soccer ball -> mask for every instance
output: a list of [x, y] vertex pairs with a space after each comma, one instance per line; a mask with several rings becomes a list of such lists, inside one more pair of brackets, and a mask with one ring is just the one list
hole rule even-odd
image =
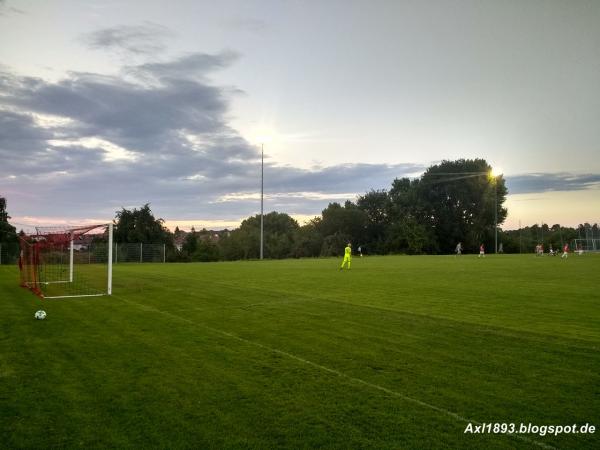
[[34, 315], [35, 319], [42, 320], [44, 320], [46, 317], [46, 312], [42, 310], [38, 310]]

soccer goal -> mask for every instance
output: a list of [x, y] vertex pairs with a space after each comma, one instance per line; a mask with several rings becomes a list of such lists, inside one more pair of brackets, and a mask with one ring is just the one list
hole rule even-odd
[[581, 238], [576, 238], [578, 239], [574, 239], [574, 243], [573, 250], [576, 251], [580, 250], [584, 252], [600, 252], [600, 239], [594, 238], [585, 239]]
[[20, 255], [19, 262], [21, 285], [29, 289], [42, 298], [62, 298], [112, 295], [112, 272], [113, 224], [107, 224], [66, 227], [37, 227], [35, 233], [20, 236]]

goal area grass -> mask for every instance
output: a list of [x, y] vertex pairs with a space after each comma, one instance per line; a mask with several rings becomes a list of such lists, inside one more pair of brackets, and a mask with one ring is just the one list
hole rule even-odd
[[[175, 264], [115, 264], [112, 296], [77, 299], [42, 300], [19, 286], [17, 267], [0, 266], [0, 446], [6, 448], [409, 448], [475, 448], [498, 449], [527, 448], [600, 448], [600, 255], [588, 254], [566, 258], [525, 255], [408, 256], [354, 257], [351, 270], [337, 270], [342, 259], [317, 259]], [[594, 424], [597, 433], [550, 435], [464, 434], [468, 423], [506, 423], [542, 425]], [[34, 313], [41, 308], [49, 314], [45, 321], [34, 320]]]

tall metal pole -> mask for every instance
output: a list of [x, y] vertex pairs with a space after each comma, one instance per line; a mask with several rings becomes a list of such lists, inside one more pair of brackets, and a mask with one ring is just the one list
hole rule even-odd
[[113, 253], [113, 223], [111, 222], [108, 226], [108, 258], [107, 289], [107, 294], [112, 296], [112, 276], [113, 256], [112, 251]]
[[497, 178], [499, 177], [495, 177], [495, 227], [495, 252], [497, 255], [498, 251], [498, 237], [497, 216]]
[[260, 233], [260, 260], [263, 260], [263, 254], [264, 232], [263, 209], [264, 184], [264, 142], [261, 146], [261, 210]]
[[73, 278], [74, 260], [74, 234], [75, 233], [71, 232], [70, 239], [70, 252], [69, 273], [69, 282], [73, 282]]

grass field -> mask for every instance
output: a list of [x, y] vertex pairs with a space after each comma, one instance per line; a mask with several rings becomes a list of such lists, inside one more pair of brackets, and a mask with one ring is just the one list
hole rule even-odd
[[[113, 297], [42, 301], [17, 285], [17, 268], [0, 266], [0, 448], [76, 447], [83, 448], [416, 448], [600, 448], [600, 433], [556, 436], [464, 434], [467, 423], [529, 423], [540, 425], [600, 424], [600, 255], [571, 256], [568, 260], [515, 255], [477, 257], [466, 255], [459, 258], [442, 256], [354, 258], [352, 271], [337, 271], [339, 260], [330, 259], [194, 264], [115, 265]], [[47, 310], [48, 320], [37, 321], [32, 318], [37, 309]]]

